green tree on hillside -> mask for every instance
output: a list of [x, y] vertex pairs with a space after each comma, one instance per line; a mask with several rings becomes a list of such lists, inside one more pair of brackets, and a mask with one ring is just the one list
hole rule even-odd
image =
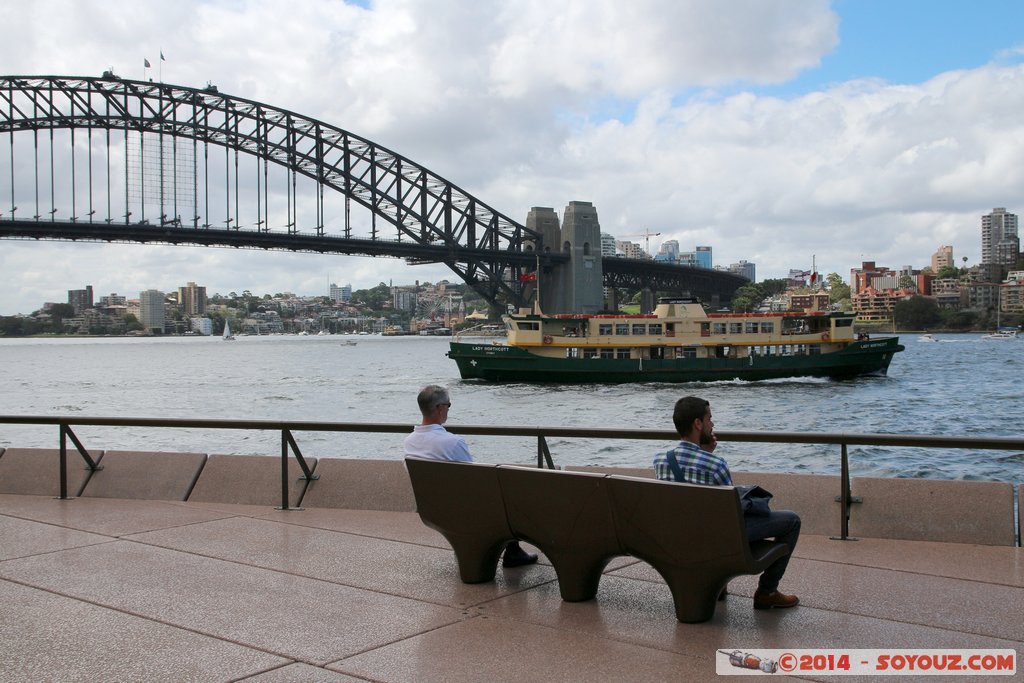
[[936, 301], [930, 297], [914, 296], [907, 299], [900, 301], [895, 305], [894, 314], [895, 321], [898, 326], [904, 329], [924, 330], [933, 327], [941, 322], [942, 317]]

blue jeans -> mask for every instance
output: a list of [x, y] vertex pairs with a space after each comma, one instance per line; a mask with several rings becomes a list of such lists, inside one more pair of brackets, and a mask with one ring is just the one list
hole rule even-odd
[[755, 541], [771, 538], [778, 542], [786, 544], [789, 548], [789, 553], [774, 562], [760, 576], [758, 590], [767, 593], [777, 590], [780, 581], [785, 572], [799, 537], [801, 523], [798, 515], [794, 511], [771, 511], [768, 516], [750, 515], [745, 515], [744, 519], [748, 541]]

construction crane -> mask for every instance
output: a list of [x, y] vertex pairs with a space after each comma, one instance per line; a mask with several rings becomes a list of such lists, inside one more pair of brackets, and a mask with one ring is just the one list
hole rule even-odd
[[647, 253], [648, 257], [652, 257], [650, 250], [649, 241], [651, 236], [659, 236], [663, 233], [657, 232], [650, 232], [649, 230], [645, 230], [645, 232], [640, 234], [626, 235], [621, 236], [622, 238], [639, 237], [645, 237], [645, 252]]

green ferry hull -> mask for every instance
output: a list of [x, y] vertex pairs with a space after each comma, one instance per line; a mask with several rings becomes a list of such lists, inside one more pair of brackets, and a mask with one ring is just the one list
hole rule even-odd
[[670, 360], [583, 358], [552, 358], [535, 355], [521, 348], [505, 345], [491, 345], [451, 342], [448, 357], [456, 362], [462, 378], [504, 382], [613, 383], [646, 382], [668, 382], [672, 383], [741, 380], [751, 381], [782, 378], [815, 377], [843, 379], [866, 375], [885, 375], [893, 355], [905, 348], [894, 338], [854, 341], [841, 350], [825, 354], [790, 356], [766, 356], [741, 358], [675, 359]]

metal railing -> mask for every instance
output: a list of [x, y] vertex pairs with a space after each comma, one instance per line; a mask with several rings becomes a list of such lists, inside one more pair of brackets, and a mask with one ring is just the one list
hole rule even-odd
[[[205, 419], [82, 417], [60, 416], [20, 416], [0, 415], [0, 424], [58, 425], [60, 460], [60, 499], [67, 499], [67, 439], [71, 440], [89, 470], [102, 469], [72, 430], [73, 426], [139, 427], [277, 431], [281, 433], [281, 509], [289, 510], [289, 453], [294, 455], [302, 470], [304, 479], [315, 480], [319, 476], [311, 472], [293, 436], [293, 432], [348, 432], [409, 434], [409, 424]], [[848, 446], [859, 445], [1010, 451], [1024, 453], [1024, 437], [962, 437], [865, 433], [779, 432], [715, 431], [718, 441], [839, 445], [841, 490], [836, 499], [840, 504], [842, 541], [849, 538], [850, 509], [858, 500], [852, 496]], [[463, 435], [533, 437], [537, 438], [537, 468], [556, 468], [546, 439], [551, 437], [672, 441], [680, 438], [674, 430], [549, 427], [522, 427], [470, 425], [446, 425], [450, 431]]]

